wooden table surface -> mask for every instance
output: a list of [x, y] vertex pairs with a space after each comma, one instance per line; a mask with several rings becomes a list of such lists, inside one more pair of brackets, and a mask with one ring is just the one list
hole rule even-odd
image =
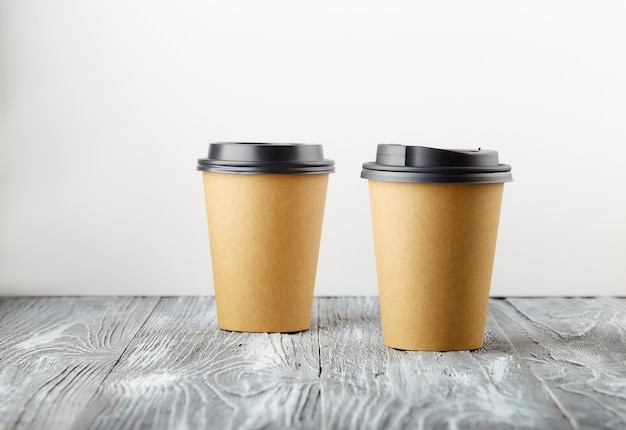
[[465, 428], [531, 428], [535, 429], [586, 428], [626, 429], [626, 298], [518, 298], [491, 299], [484, 348], [470, 352], [406, 352], [383, 346], [377, 297], [315, 298], [312, 330], [294, 334], [243, 334], [217, 330], [213, 297], [75, 297], [71, 298], [0, 298], [0, 429], [261, 429], [322, 428], [326, 429]]

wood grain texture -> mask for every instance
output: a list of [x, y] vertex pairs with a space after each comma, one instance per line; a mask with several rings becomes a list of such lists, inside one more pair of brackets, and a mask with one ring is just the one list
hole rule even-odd
[[302, 428], [306, 429], [499, 428], [626, 428], [626, 299], [608, 298], [581, 299], [491, 299], [484, 347], [475, 351], [437, 353], [394, 350], [383, 345], [377, 298], [316, 298], [313, 309], [312, 330], [294, 334], [233, 333], [217, 329], [213, 297], [131, 298], [94, 297], [90, 298], [0, 298], [0, 429], [221, 429]]
[[115, 365], [126, 347], [158, 302], [158, 298], [60, 298], [0, 299], [0, 428], [22, 429], [33, 428], [60, 429], [69, 427]]
[[523, 360], [545, 387], [566, 416], [574, 428], [626, 429], [626, 299], [610, 298], [567, 298], [519, 299], [493, 301], [492, 306], [494, 315]]
[[[319, 428], [319, 358], [317, 329], [293, 334], [238, 333], [219, 330], [216, 324], [214, 299], [207, 297], [187, 297], [183, 298], [164, 298], [78, 420], [76, 428], [111, 429], [149, 428], [204, 429]], [[318, 322], [314, 313], [314, 328]]]
[[488, 319], [485, 347], [474, 352], [421, 352], [396, 350], [383, 346], [379, 321], [378, 300], [374, 298], [349, 298], [345, 299], [321, 299], [319, 312], [320, 324], [322, 407], [324, 429], [456, 428], [570, 428], [569, 424], [541, 384], [525, 366], [492, 318]]

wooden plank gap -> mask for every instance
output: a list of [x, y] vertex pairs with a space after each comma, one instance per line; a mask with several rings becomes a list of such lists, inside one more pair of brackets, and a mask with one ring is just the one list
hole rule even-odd
[[[321, 380], [322, 370], [322, 350], [320, 334], [321, 330], [320, 321], [320, 302], [321, 302], [320, 298], [315, 298], [316, 308], [316, 323], [317, 329], [318, 363], [319, 369], [318, 376], [318, 380]], [[320, 398], [322, 394], [322, 390], [320, 388]]]
[[[113, 365], [109, 370], [101, 381], [100, 386], [102, 387], [109, 376], [113, 373], [114, 369], [118, 366], [122, 359], [129, 349], [130, 346], [153, 315], [158, 306], [162, 299], [162, 297], [158, 297], [158, 299], [143, 322], [138, 328], [131, 339], [130, 338], [128, 342]], [[88, 403], [98, 394], [95, 391], [87, 403]]]

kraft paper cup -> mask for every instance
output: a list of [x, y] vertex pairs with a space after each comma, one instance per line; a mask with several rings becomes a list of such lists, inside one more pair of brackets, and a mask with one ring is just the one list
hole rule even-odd
[[362, 177], [369, 180], [370, 197], [384, 343], [394, 349], [440, 351], [477, 349], [483, 345], [484, 332], [504, 182], [512, 181], [510, 166], [499, 164], [497, 151], [445, 150], [415, 146], [379, 145], [376, 162], [363, 164]]
[[215, 143], [210, 145], [208, 158], [199, 160], [198, 169], [202, 170], [203, 176], [216, 301], [218, 325], [221, 329], [248, 332], [294, 332], [309, 329], [324, 209], [329, 173], [334, 172], [334, 162], [323, 158], [322, 145], [246, 143]]

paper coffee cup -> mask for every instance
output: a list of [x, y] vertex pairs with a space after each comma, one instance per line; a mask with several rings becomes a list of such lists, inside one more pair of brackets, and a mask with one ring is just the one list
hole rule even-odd
[[247, 143], [214, 143], [210, 145], [208, 158], [198, 160], [198, 168], [203, 174], [218, 323], [220, 329], [249, 332], [293, 332], [309, 329], [313, 296], [326, 194], [329, 173], [334, 172], [334, 162], [323, 158], [322, 145]]
[[397, 349], [438, 351], [475, 349], [482, 347], [504, 182], [512, 181], [510, 166], [499, 163], [497, 152], [485, 150], [445, 150], [415, 146], [379, 145], [376, 162], [364, 163], [361, 177], [369, 180], [371, 207], [384, 344]]

